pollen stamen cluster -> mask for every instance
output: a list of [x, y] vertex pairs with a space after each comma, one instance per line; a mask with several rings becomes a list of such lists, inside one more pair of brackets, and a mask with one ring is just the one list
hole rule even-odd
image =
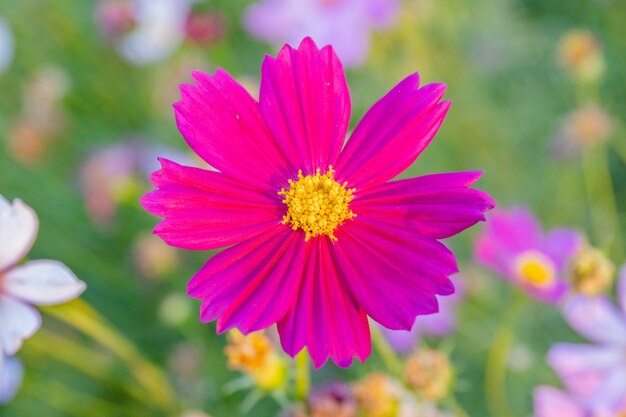
[[301, 228], [306, 234], [305, 240], [322, 235], [328, 235], [332, 240], [337, 241], [334, 230], [346, 220], [356, 216], [349, 208], [349, 204], [352, 200], [355, 189], [347, 189], [347, 182], [341, 184], [333, 179], [334, 171], [330, 165], [328, 172], [322, 175], [319, 167], [314, 175], [303, 176], [302, 171], [298, 170], [298, 181], [289, 180], [290, 188], [287, 192], [284, 188], [278, 194], [284, 196], [283, 203], [288, 206], [288, 212], [283, 218], [283, 224], [291, 224], [294, 230]]

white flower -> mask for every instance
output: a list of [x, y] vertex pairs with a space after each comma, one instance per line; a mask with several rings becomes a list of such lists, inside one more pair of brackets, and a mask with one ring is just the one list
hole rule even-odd
[[23, 377], [23, 366], [19, 359], [12, 357], [6, 357], [0, 354], [0, 404], [6, 404], [14, 397], [21, 385]]
[[2, 73], [10, 64], [12, 60], [14, 52], [14, 41], [12, 33], [10, 29], [6, 23], [0, 17], [0, 73]]
[[[66, 302], [80, 295], [87, 287], [63, 263], [51, 260], [34, 260], [18, 265], [18, 262], [24, 258], [34, 243], [38, 229], [38, 220], [34, 211], [17, 198], [11, 204], [0, 195], [0, 357], [14, 355], [20, 348], [23, 341], [34, 334], [41, 325], [40, 313], [31, 305], [52, 305]], [[0, 375], [4, 371], [0, 360]]]
[[135, 8], [136, 12], [135, 19], [137, 24], [136, 28], [123, 38], [118, 46], [119, 52], [134, 65], [144, 65], [159, 61], [171, 55], [184, 39], [185, 35], [185, 23], [191, 7], [191, 0], [135, 0]]

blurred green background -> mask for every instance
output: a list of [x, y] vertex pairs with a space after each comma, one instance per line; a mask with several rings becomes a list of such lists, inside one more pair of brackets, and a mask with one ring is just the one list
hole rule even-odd
[[[16, 47], [14, 61], [0, 77], [0, 194], [10, 199], [19, 197], [36, 210], [40, 218], [40, 233], [30, 257], [62, 260], [89, 286], [83, 298], [136, 346], [141, 355], [162, 370], [175, 388], [177, 408], [202, 409], [214, 416], [238, 416], [245, 393], [225, 394], [223, 385], [239, 376], [227, 368], [223, 353], [224, 337], [216, 336], [214, 324], [202, 325], [197, 321], [198, 301], [185, 299], [186, 282], [211, 253], [167, 252], [172, 261], [156, 272], [138, 266], [138, 239], [150, 232], [157, 220], [143, 211], [136, 199], [149, 188], [144, 176], [116, 190], [114, 217], [95, 223], [86, 209], [80, 168], [97, 149], [139, 138], [142, 147], [166, 146], [186, 153], [186, 146], [176, 128], [170, 104], [177, 99], [177, 84], [188, 81], [191, 68], [211, 72], [219, 66], [252, 86], [258, 84], [260, 64], [265, 53], [276, 53], [271, 46], [251, 38], [242, 28], [240, 16], [248, 1], [211, 0], [197, 6], [220, 14], [225, 24], [221, 36], [206, 46], [185, 41], [168, 59], [137, 68], [119, 56], [94, 22], [94, 0], [2, 0], [0, 14], [13, 31]], [[450, 86], [446, 95], [454, 104], [436, 140], [405, 175], [478, 169], [486, 171], [479, 187], [493, 195], [500, 206], [526, 205], [548, 226], [567, 225], [586, 231], [592, 243], [610, 252], [617, 263], [625, 259], [618, 237], [624, 235], [626, 220], [626, 138], [623, 121], [626, 113], [626, 2], [618, 0], [406, 0], [398, 23], [388, 31], [374, 34], [371, 55], [365, 66], [347, 71], [353, 103], [353, 127], [372, 103], [406, 75], [418, 70], [425, 82], [442, 81]], [[56, 416], [169, 416], [148, 396], [134, 396], [128, 387], [136, 384], [128, 364], [48, 314], [44, 314], [44, 330], [27, 342], [19, 354], [26, 366], [25, 386], [11, 404], [0, 407], [0, 415], [9, 417]], [[487, 353], [501, 318], [513, 296], [506, 285], [471, 264], [472, 231], [450, 242], [459, 256], [462, 274], [471, 283], [470, 297], [461, 310], [459, 332], [440, 343], [451, 351], [458, 377], [457, 398], [472, 417], [488, 416], [485, 401], [484, 370]], [[556, 340], [577, 340], [554, 308], [536, 304], [528, 312], [516, 334], [509, 385], [511, 405], [519, 417], [532, 414], [532, 388], [541, 383], [558, 383], [543, 360], [548, 347]], [[560, 158], [553, 145], [566, 115], [591, 97], [612, 116], [613, 129], [608, 141], [576, 157]], [[597, 82], [580, 87], [559, 64], [558, 47], [561, 36], [574, 29], [589, 29], [600, 41], [606, 69]], [[62, 92], [43, 132], [19, 131], [27, 102], [44, 100], [30, 88], [43, 71]], [[316, 382], [339, 378], [354, 379], [384, 367], [376, 352], [366, 364], [357, 363], [346, 371], [329, 364], [313, 376]], [[248, 415], [275, 415], [280, 408], [272, 399], [263, 399]]]

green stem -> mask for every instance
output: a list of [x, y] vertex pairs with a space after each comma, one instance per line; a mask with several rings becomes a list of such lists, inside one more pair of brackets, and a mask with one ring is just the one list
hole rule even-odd
[[128, 368], [146, 392], [152, 402], [167, 412], [171, 412], [174, 405], [174, 396], [173, 391], [163, 373], [155, 366], [144, 358], [133, 344], [121, 334], [102, 317], [88, 304], [80, 298], [64, 305], [43, 308], [42, 310], [59, 320], [83, 333], [118, 357]]
[[373, 345], [382, 358], [389, 372], [393, 375], [401, 378], [402, 374], [402, 364], [398, 357], [387, 341], [384, 336], [376, 325], [370, 326]]
[[296, 399], [300, 401], [304, 401], [308, 396], [310, 388], [310, 362], [308, 353], [306, 350], [302, 350], [296, 357], [295, 391]]
[[469, 417], [469, 416], [463, 407], [459, 402], [456, 397], [452, 392], [449, 396], [449, 400], [451, 407], [454, 411], [454, 415], [457, 417]]
[[516, 300], [509, 310], [496, 333], [493, 343], [487, 358], [485, 384], [487, 404], [490, 413], [492, 417], [512, 417], [515, 415], [509, 404], [506, 385], [507, 377], [508, 356], [514, 340], [515, 334], [515, 328], [527, 303], [527, 299], [522, 294], [515, 294]]
[[[69, 387], [56, 378], [53, 379], [41, 374], [37, 374], [37, 380], [38, 384], [26, 384], [24, 395], [32, 398], [33, 403], [39, 401], [69, 417], [83, 417], [89, 414], [90, 407], [107, 414], [114, 415], [121, 411], [118, 405], [109, 401], [105, 401], [98, 397], [85, 392], [76, 390]], [[129, 413], [127, 415], [137, 415]]]
[[86, 375], [105, 384], [115, 383], [127, 392], [131, 397], [140, 402], [145, 402], [149, 407], [153, 405], [149, 398], [146, 397], [139, 386], [120, 380], [113, 375], [111, 371], [114, 370], [111, 356], [105, 353], [95, 351], [86, 347], [82, 344], [76, 342], [71, 339], [59, 335], [46, 329], [41, 329], [36, 336], [30, 339], [24, 353], [29, 354], [43, 356], [54, 359], [81, 372]]
[[[621, 236], [621, 228], [618, 211], [609, 164], [606, 146], [603, 146], [586, 155], [583, 161], [583, 170], [586, 188], [588, 202], [592, 223], [592, 234], [594, 238], [594, 242], [599, 245], [612, 247], [617, 257], [621, 259], [624, 253], [624, 247]], [[604, 202], [604, 210], [598, 206], [598, 202]], [[606, 227], [602, 227], [606, 220], [610, 222]], [[605, 239], [602, 243], [603, 236], [609, 236], [610, 240]]]
[[619, 140], [615, 139], [610, 142], [610, 144], [614, 150], [622, 160], [625, 165], [626, 163], [626, 140]]

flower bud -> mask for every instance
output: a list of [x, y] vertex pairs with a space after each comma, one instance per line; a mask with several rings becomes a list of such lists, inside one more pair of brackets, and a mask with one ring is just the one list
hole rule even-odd
[[608, 259], [604, 253], [597, 249], [590, 247], [586, 247], [578, 253], [573, 262], [571, 273], [571, 277], [575, 291], [584, 295], [593, 296], [606, 292], [612, 284], [615, 271], [615, 265]]
[[452, 385], [454, 373], [451, 365], [447, 356], [438, 351], [429, 349], [421, 349], [408, 358], [405, 367], [405, 377], [408, 384], [422, 399], [430, 401], [438, 401], [446, 397], [450, 390]]
[[359, 416], [368, 417], [396, 417], [398, 413], [401, 398], [403, 394], [402, 386], [384, 374], [370, 374], [364, 379], [356, 383], [353, 388], [354, 392], [360, 412]]
[[561, 38], [558, 48], [558, 55], [561, 64], [574, 80], [586, 83], [593, 82], [597, 82], [604, 73], [605, 65], [600, 42], [589, 30], [574, 30], [567, 33]]

